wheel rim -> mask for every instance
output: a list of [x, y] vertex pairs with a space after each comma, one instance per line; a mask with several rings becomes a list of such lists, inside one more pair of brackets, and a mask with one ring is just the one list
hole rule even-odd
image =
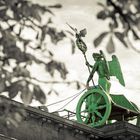
[[76, 112], [77, 121], [81, 123], [83, 123], [93, 127], [104, 125], [107, 120], [108, 119], [111, 112], [111, 101], [107, 93], [104, 92], [100, 89], [90, 89], [81, 97], [77, 105]]

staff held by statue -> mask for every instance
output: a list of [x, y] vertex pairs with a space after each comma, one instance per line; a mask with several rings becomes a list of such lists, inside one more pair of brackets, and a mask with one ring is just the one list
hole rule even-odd
[[[74, 28], [67, 23], [67, 24], [75, 33], [76, 40], [76, 44], [79, 49], [83, 54], [86, 62], [86, 64], [88, 64], [87, 58], [86, 55], [87, 47], [85, 43], [82, 39], [83, 36], [84, 38], [87, 33], [86, 29], [80, 30], [80, 32], [77, 32], [79, 31], [75, 28]], [[91, 73], [89, 65], [87, 65], [88, 69], [89, 73]], [[95, 86], [93, 79], [92, 80], [93, 86]]]

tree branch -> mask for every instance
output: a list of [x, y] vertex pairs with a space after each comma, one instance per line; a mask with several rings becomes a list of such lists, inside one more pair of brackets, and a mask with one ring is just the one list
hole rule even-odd
[[38, 79], [34, 77], [30, 77], [31, 79], [41, 83], [48, 84], [69, 84], [67, 85], [74, 83], [79, 83], [84, 86], [85, 86], [85, 84], [76, 80], [70, 81], [43, 81]]
[[126, 38], [129, 45], [132, 49], [138, 53], [140, 53], [140, 49], [139, 51], [136, 47], [135, 48], [128, 37]]
[[[123, 13], [121, 8], [119, 6], [115, 5], [115, 4], [112, 0], [108, 0], [109, 3], [113, 6], [116, 11], [116, 13], [117, 13], [122, 17], [125, 22], [125, 24], [126, 22], [130, 30], [131, 28], [133, 30], [130, 24], [128, 19], [127, 19], [125, 14]], [[131, 17], [128, 18], [133, 22], [133, 19], [132, 21]]]

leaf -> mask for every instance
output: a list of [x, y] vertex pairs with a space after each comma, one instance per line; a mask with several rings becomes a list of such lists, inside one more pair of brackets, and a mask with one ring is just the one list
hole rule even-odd
[[55, 29], [57, 28], [51, 27], [49, 27], [45, 33], [46, 36], [46, 33], [50, 36], [52, 43], [56, 44], [60, 41], [65, 37], [66, 37], [66, 34], [62, 31], [59, 32]]
[[54, 14], [49, 8], [45, 8], [45, 11], [51, 14], [51, 15], [55, 15]]
[[47, 30], [47, 26], [45, 25], [41, 27], [41, 40], [42, 42], [45, 38]]
[[[17, 46], [13, 46], [11, 45], [11, 46], [8, 46], [6, 45], [6, 46], [4, 44], [3, 53], [5, 53], [10, 60], [10, 58], [16, 59], [16, 61], [23, 61], [23, 59], [25, 59], [25, 57], [23, 58], [23, 54], [21, 51]], [[10, 43], [10, 42], [9, 42]], [[25, 60], [24, 61], [25, 61]]]
[[18, 77], [22, 76], [23, 77], [30, 77], [30, 73], [26, 68], [22, 67], [21, 68], [18, 64], [13, 70], [14, 74], [14, 76]]
[[38, 100], [41, 104], [45, 104], [46, 102], [46, 97], [42, 89], [37, 85], [34, 86], [34, 91], [33, 92], [36, 100]]
[[26, 110], [21, 108], [17, 108], [17, 112], [23, 117], [26, 117], [27, 115]]
[[51, 95], [53, 93], [58, 96], [59, 94], [56, 90], [52, 89], [46, 94]]
[[75, 47], [76, 49], [75, 43], [71, 38], [71, 42], [72, 52], [73, 55], [75, 52]]
[[85, 27], [84, 29], [80, 30], [80, 34], [82, 37], [86, 37], [85, 36], [87, 33], [87, 31]]
[[105, 8], [105, 5], [103, 3], [99, 2], [97, 2], [98, 5], [104, 8]]
[[50, 51], [48, 50], [49, 55], [52, 57], [55, 55]]
[[49, 24], [53, 23], [51, 18], [49, 18], [47, 24]]
[[132, 31], [134, 39], [135, 40], [139, 40], [140, 38], [137, 33], [133, 30]]
[[66, 37], [66, 34], [62, 31], [58, 32], [57, 31], [57, 35], [60, 41], [61, 40], [65, 37]]
[[6, 120], [7, 125], [13, 125], [14, 127], [18, 127], [19, 126], [18, 122], [11, 117], [7, 117]]
[[21, 6], [19, 10], [18, 8], [19, 11], [18, 12], [22, 13], [22, 15], [26, 18], [30, 17], [32, 13], [33, 12], [36, 12], [34, 11], [33, 10], [32, 7], [31, 8], [28, 4], [28, 2], [24, 2], [24, 4], [23, 2]]
[[4, 91], [6, 87], [5, 81], [6, 83], [5, 79], [0, 79], [0, 93]]
[[99, 46], [102, 41], [106, 36], [108, 33], [109, 32], [104, 32], [100, 34], [94, 41], [94, 45], [95, 47]]
[[2, 69], [2, 73], [5, 74], [5, 78], [4, 79], [10, 82], [13, 76], [13, 73], [8, 71], [9, 70]]
[[36, 12], [35, 10], [31, 10], [33, 11], [31, 15], [32, 17], [39, 21], [41, 21], [41, 17], [36, 9]]
[[74, 36], [74, 35], [71, 31], [65, 30], [65, 32], [66, 32], [72, 36]]
[[55, 90], [53, 88], [53, 91], [58, 97], [59, 93]]
[[8, 30], [4, 30], [6, 31], [2, 32], [1, 31], [2, 35], [1, 42], [2, 40], [1, 44], [4, 46], [10, 47], [11, 46], [16, 46], [16, 37], [10, 33], [12, 32]]
[[27, 40], [27, 39], [23, 41], [24, 45], [25, 48], [31, 41], [32, 40]]
[[22, 18], [21, 17], [18, 13], [14, 11], [13, 13], [14, 17], [15, 22], [16, 21], [18, 21]]
[[112, 53], [115, 52], [115, 48], [114, 43], [112, 37], [113, 36], [111, 36], [107, 44], [107, 47], [106, 48], [108, 53]]
[[0, 9], [0, 19], [2, 19], [5, 15], [6, 17], [6, 13], [8, 8], [3, 8], [5, 9]]
[[62, 8], [62, 5], [60, 4], [57, 4], [48, 6], [50, 8]]
[[18, 80], [18, 81], [11, 83], [11, 85], [5, 88], [7, 89], [4, 90], [8, 91], [8, 94], [10, 98], [14, 98], [18, 93], [20, 91], [21, 91], [26, 84], [26, 82], [24, 81]]
[[140, 18], [139, 16], [136, 20], [138, 30], [140, 30]]
[[18, 93], [20, 88], [19, 89], [19, 85], [18, 82], [15, 82], [13, 83], [8, 87], [5, 89], [8, 91], [8, 95], [11, 99], [17, 96]]
[[35, 38], [38, 40], [39, 38], [39, 33], [38, 31]]
[[105, 20], [106, 19], [108, 15], [107, 15], [105, 10], [100, 11], [97, 15], [97, 18], [100, 19]]
[[52, 60], [53, 61], [51, 61], [47, 64], [46, 65], [46, 69], [52, 77], [54, 76], [54, 72], [57, 71], [59, 72], [62, 79], [66, 79], [66, 75], [68, 74], [68, 70], [66, 68], [65, 64], [63, 63]]
[[17, 112], [15, 112], [14, 115], [15, 120], [19, 123], [21, 122], [23, 118], [21, 114]]
[[76, 82], [76, 87], [78, 91], [81, 87], [79, 83], [80, 82]]
[[20, 27], [19, 29], [18, 36], [20, 36], [22, 32], [23, 28], [24, 27]]
[[118, 32], [114, 32], [115, 36], [118, 38], [121, 43], [123, 43], [123, 44], [127, 49], [128, 47], [128, 46], [124, 39], [124, 37], [125, 37], [123, 33]]
[[39, 13], [44, 14], [46, 10], [46, 7], [44, 6], [42, 6], [38, 4], [32, 4], [32, 6], [31, 6], [33, 11], [37, 13]]
[[29, 90], [29, 88], [27, 84], [26, 87], [25, 85], [21, 91], [21, 98], [25, 105], [29, 105], [32, 101], [33, 97], [33, 93]]
[[114, 12], [110, 13], [111, 15], [111, 16], [113, 23], [108, 25], [111, 27], [111, 31], [112, 30], [118, 27], [118, 22], [116, 16], [115, 17]]
[[50, 95], [51, 95], [51, 94], [53, 90], [52, 89], [46, 94]]
[[60, 74], [62, 79], [66, 79], [66, 75], [68, 74], [68, 70], [66, 68], [65, 64], [60, 62], [57, 62], [56, 67], [57, 70]]
[[16, 4], [17, 2], [17, 0], [11, 0], [13, 1], [5, 0], [6, 5], [12, 6]]
[[51, 61], [47, 64], [46, 65], [46, 69], [52, 77], [54, 76], [55, 66], [55, 62], [53, 60]]

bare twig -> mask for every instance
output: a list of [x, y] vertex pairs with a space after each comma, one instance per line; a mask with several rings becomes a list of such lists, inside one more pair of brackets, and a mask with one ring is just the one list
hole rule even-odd
[[38, 79], [34, 77], [30, 77], [31, 79], [41, 83], [48, 84], [68, 84], [69, 85], [70, 84], [77, 83], [77, 82], [84, 86], [85, 86], [85, 84], [76, 80], [70, 81], [43, 81]]

